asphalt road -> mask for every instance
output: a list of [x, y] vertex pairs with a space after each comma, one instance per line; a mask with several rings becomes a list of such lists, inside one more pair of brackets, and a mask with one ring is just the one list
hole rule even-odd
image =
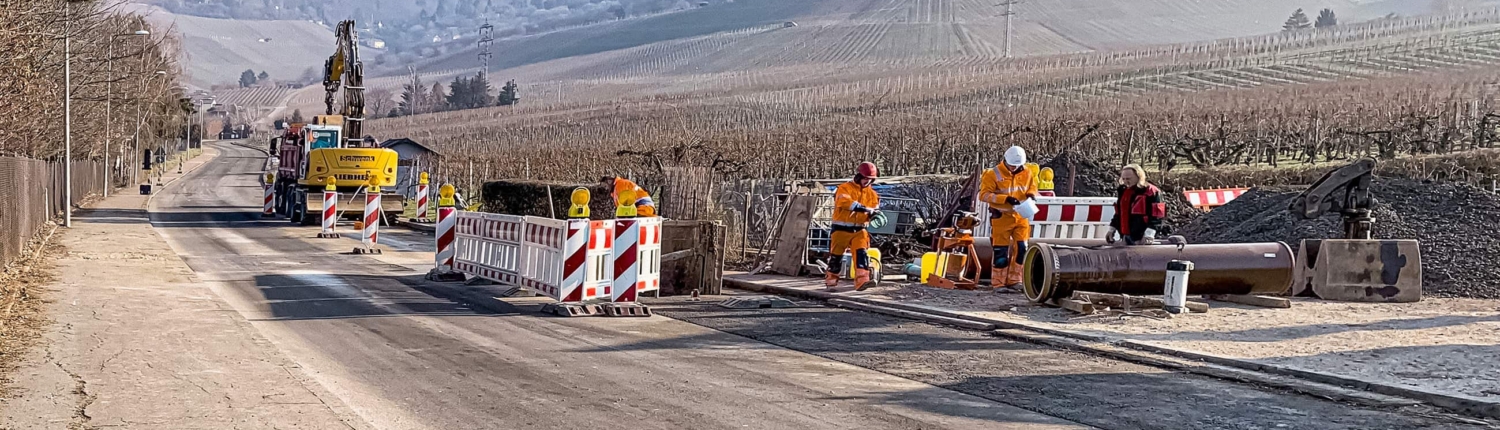
[[490, 288], [429, 283], [420, 278], [430, 264], [430, 235], [393, 231], [382, 236], [392, 246], [381, 256], [350, 255], [355, 238], [315, 239], [316, 228], [258, 219], [263, 153], [220, 142], [221, 157], [163, 190], [151, 203], [151, 222], [194, 271], [307, 374], [306, 382], [334, 409], [367, 428], [544, 428], [611, 425], [633, 428], [688, 429], [796, 429], [1195, 428], [1258, 429], [1450, 428], [1455, 422], [1405, 411], [1374, 410], [990, 337], [986, 335], [873, 314], [818, 307], [765, 311], [731, 311], [696, 302], [666, 300], [656, 304], [663, 316], [641, 319], [543, 317], [534, 311], [537, 300], [494, 298]]

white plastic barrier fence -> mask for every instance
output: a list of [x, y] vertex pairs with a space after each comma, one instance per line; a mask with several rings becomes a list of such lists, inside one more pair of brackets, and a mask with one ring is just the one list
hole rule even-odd
[[[1114, 217], [1116, 198], [1110, 197], [1057, 197], [1037, 196], [1036, 200], [1040, 210], [1031, 222], [1032, 229], [1031, 238], [1103, 239], [1108, 233], [1110, 220]], [[975, 209], [981, 221], [975, 230], [975, 235], [981, 237], [990, 236], [989, 205], [975, 198]]]
[[[660, 259], [662, 251], [661, 218], [643, 218], [597, 221], [581, 220], [564, 220], [458, 211], [454, 218], [454, 270], [494, 281], [500, 284], [523, 287], [561, 302], [575, 302], [596, 299], [609, 299], [615, 301], [633, 301], [640, 293], [660, 290]], [[633, 234], [630, 238], [623, 238], [620, 233]]]
[[1215, 189], [1193, 190], [1184, 191], [1184, 195], [1192, 206], [1198, 208], [1207, 210], [1221, 206], [1237, 198], [1247, 192], [1249, 188], [1232, 188], [1228, 189]]
[[505, 285], [520, 285], [521, 273], [522, 231], [525, 221], [524, 217], [510, 215], [490, 214], [475, 212], [459, 211], [455, 223], [455, 246], [454, 269], [461, 272], [467, 273]]

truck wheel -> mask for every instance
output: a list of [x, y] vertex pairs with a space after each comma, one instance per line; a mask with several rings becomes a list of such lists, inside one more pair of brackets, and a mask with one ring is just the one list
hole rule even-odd
[[305, 206], [299, 202], [293, 201], [291, 211], [290, 209], [289, 221], [294, 224], [303, 224], [303, 218], [305, 218]]

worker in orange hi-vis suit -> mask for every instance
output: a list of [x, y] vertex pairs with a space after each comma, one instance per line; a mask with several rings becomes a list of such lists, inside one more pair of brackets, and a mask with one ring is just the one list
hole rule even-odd
[[1025, 150], [1013, 145], [1006, 151], [1003, 162], [992, 169], [987, 169], [982, 173], [979, 196], [980, 200], [988, 204], [991, 221], [991, 238], [994, 254], [991, 276], [991, 286], [1006, 287], [1020, 291], [1022, 279], [1021, 263], [1027, 248], [1027, 241], [1031, 235], [1030, 222], [1016, 210], [1016, 206], [1039, 195], [1037, 173], [1027, 167]]
[[633, 190], [635, 198], [634, 204], [636, 207], [638, 217], [656, 217], [654, 201], [644, 189], [628, 179], [610, 176], [603, 176], [600, 180], [602, 186], [609, 191], [612, 199], [616, 206], [619, 206], [618, 195], [625, 190]]
[[847, 250], [852, 254], [855, 266], [855, 290], [860, 291], [872, 286], [869, 257], [867, 251], [871, 244], [870, 236], [866, 230], [871, 219], [877, 217], [880, 212], [878, 194], [870, 187], [879, 175], [874, 164], [866, 162], [860, 164], [853, 179], [836, 187], [832, 221], [830, 255], [825, 274], [825, 285], [830, 291], [836, 287], [842, 268], [842, 256]]

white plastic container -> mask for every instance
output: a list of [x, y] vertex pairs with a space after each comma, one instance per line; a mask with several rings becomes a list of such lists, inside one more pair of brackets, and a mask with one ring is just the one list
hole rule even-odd
[[1028, 199], [1015, 206], [1015, 209], [1019, 215], [1028, 220], [1033, 219], [1039, 211], [1039, 208], [1034, 199]]
[[1189, 261], [1173, 260], [1167, 264], [1166, 278], [1164, 294], [1164, 308], [1168, 313], [1179, 314], [1185, 311], [1187, 288], [1189, 275], [1193, 268], [1193, 263]]

